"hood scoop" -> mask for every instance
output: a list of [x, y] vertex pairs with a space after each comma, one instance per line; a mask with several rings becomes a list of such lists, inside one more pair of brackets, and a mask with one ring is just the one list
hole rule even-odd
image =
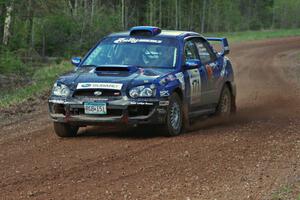
[[99, 66], [95, 68], [95, 71], [96, 73], [101, 72], [99, 73], [104, 72], [121, 72], [119, 73], [126, 72], [133, 73], [137, 71], [139, 69], [135, 66], [120, 65], [112, 66], [108, 66], [104, 65], [106, 66]]

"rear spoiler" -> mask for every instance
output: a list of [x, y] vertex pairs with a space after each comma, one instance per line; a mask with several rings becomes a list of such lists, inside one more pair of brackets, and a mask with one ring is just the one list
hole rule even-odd
[[221, 42], [222, 48], [222, 52], [221, 50], [220, 55], [224, 56], [225, 55], [229, 54], [230, 51], [229, 46], [227, 39], [228, 38], [224, 38], [210, 37], [206, 37], [206, 40], [210, 41], [214, 41]]

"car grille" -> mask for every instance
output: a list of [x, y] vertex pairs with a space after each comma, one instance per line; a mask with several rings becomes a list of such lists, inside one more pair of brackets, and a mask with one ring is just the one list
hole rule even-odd
[[[121, 91], [117, 90], [105, 89], [90, 89], [88, 90], [76, 90], [73, 95], [73, 97], [117, 97], [121, 96]], [[96, 92], [98, 92], [98, 96], [97, 94]]]

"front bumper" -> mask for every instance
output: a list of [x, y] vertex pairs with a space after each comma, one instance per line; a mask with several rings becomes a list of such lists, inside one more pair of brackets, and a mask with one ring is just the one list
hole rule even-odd
[[[137, 124], [159, 124], [164, 123], [167, 111], [167, 107], [169, 103], [168, 99], [153, 99], [155, 98], [147, 99], [129, 99], [126, 97], [122, 97], [121, 99], [113, 100], [103, 99], [105, 100], [93, 99], [63, 99], [55, 97], [50, 97], [49, 101], [49, 108], [50, 116], [53, 121], [57, 122], [68, 123], [80, 126], [93, 125], [99, 125], [102, 123], [114, 123]], [[107, 106], [107, 115], [93, 115], [84, 113], [84, 102], [105, 102]]]

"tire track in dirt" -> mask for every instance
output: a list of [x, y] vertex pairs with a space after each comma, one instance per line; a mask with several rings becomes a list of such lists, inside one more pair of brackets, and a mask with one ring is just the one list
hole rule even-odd
[[292, 80], [286, 75], [294, 72], [298, 61], [294, 59], [295, 52], [300, 52], [300, 37], [241, 43], [233, 45], [231, 57], [235, 68], [238, 91], [238, 114], [226, 121], [222, 120], [210, 119], [195, 125], [195, 130], [187, 134], [173, 138], [164, 138], [158, 130], [142, 130], [131, 132], [126, 132], [109, 128], [86, 128], [81, 130], [79, 137], [71, 139], [60, 139], [55, 136], [50, 123], [43, 115], [47, 116], [46, 105], [39, 113], [31, 115], [31, 119], [26, 118], [17, 125], [9, 125], [0, 127], [0, 188], [1, 192], [0, 199], [141, 199], [271, 199], [271, 193], [283, 185], [299, 178], [300, 138], [299, 132], [300, 124], [299, 91], [293, 84], [298, 81]]

